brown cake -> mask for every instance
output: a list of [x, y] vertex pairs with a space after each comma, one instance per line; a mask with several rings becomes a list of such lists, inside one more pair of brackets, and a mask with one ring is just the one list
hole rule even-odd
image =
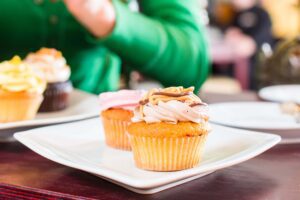
[[55, 49], [43, 48], [38, 51], [34, 53], [31, 53], [26, 57], [25, 62], [33, 67], [37, 73], [47, 81], [47, 87], [44, 93], [44, 100], [38, 112], [46, 112], [59, 111], [64, 109], [68, 106], [69, 102], [69, 97], [72, 90], [73, 89], [72, 84], [69, 79], [70, 77], [70, 67], [66, 63], [66, 61], [61, 52]]

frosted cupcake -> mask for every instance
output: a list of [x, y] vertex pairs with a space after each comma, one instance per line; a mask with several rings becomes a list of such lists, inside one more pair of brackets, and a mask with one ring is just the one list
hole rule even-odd
[[69, 66], [67, 65], [66, 60], [63, 56], [61, 52], [55, 49], [43, 48], [36, 52], [28, 54], [25, 60], [26, 63], [33, 67], [36, 72], [47, 81], [47, 87], [44, 93], [44, 100], [40, 108], [39, 112], [47, 112], [63, 110], [68, 106], [70, 93], [72, 90], [72, 85], [69, 80], [71, 71]]
[[131, 150], [131, 148], [126, 132], [127, 127], [130, 122], [133, 115], [133, 111], [138, 104], [142, 97], [145, 92], [141, 91], [127, 90], [121, 90], [117, 92], [108, 92], [99, 94], [100, 108], [100, 115], [102, 120], [105, 136], [105, 140], [107, 145], [114, 148], [125, 150]]
[[15, 57], [11, 60], [0, 63], [0, 123], [20, 121], [33, 119], [36, 115], [37, 111], [40, 106], [43, 99], [43, 93], [46, 86], [46, 82], [41, 78], [29, 67], [23, 63], [19, 57]]
[[295, 118], [296, 122], [299, 123], [300, 123], [300, 105], [299, 103], [291, 102], [284, 102], [286, 103], [282, 103], [280, 106], [281, 111], [283, 114], [287, 114]]
[[209, 131], [207, 105], [200, 100], [197, 96], [193, 94], [194, 88], [171, 87], [163, 89], [153, 89], [144, 97], [135, 111], [132, 119], [133, 123], [128, 126], [128, 134], [134, 156], [136, 166], [142, 169], [157, 171], [173, 171], [191, 168], [199, 164], [201, 159], [203, 147]]

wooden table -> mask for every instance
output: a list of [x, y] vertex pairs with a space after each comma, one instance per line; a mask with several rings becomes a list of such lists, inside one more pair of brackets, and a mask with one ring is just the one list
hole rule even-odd
[[[0, 186], [0, 199], [11, 197], [11, 199], [22, 196], [22, 199], [82, 199], [86, 198], [105, 199], [152, 199], [156, 200], [165, 199], [188, 199], [245, 200], [296, 200], [300, 199], [300, 144], [286, 145], [279, 145], [257, 157], [241, 164], [226, 169], [220, 170], [207, 176], [168, 190], [152, 195], [142, 195], [136, 194], [106, 181], [84, 172], [66, 167], [48, 160], [38, 155], [19, 143], [6, 143], [0, 144], [0, 183], [5, 183]], [[257, 100], [256, 94], [251, 93], [244, 93], [240, 95], [225, 95], [204, 94], [202, 98], [209, 102], [214, 102], [236, 100]]]

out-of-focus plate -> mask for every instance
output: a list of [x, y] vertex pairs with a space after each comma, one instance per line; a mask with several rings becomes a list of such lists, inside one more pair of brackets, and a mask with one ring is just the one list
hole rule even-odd
[[273, 86], [262, 88], [259, 92], [259, 97], [265, 100], [270, 101], [283, 103], [284, 102], [293, 102], [300, 103], [300, 85], [275, 85], [277, 86]]
[[230, 102], [224, 103], [210, 104], [210, 122], [231, 127], [252, 130], [256, 131], [269, 132], [279, 134], [283, 138], [283, 142], [289, 143], [300, 142], [300, 124], [296, 122], [295, 118], [289, 115], [282, 113], [280, 109], [280, 104], [276, 103], [268, 102]]
[[264, 102], [229, 102], [231, 103], [226, 103], [210, 104], [210, 121], [219, 124], [238, 128], [251, 129], [257, 129], [269, 131], [270, 130], [286, 130], [293, 129], [300, 130], [300, 125], [292, 116], [285, 114], [281, 113], [280, 107], [278, 103]]

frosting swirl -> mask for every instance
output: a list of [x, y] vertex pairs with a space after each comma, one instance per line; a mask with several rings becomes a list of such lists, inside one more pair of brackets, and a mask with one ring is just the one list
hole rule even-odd
[[46, 82], [40, 77], [27, 65], [21, 61], [20, 57], [16, 56], [11, 60], [0, 63], [0, 91], [19, 92], [32, 92], [32, 93], [36, 92], [42, 94], [44, 91], [46, 86]]
[[101, 112], [108, 109], [113, 108], [121, 108], [127, 110], [131, 110], [133, 111], [139, 104], [139, 102], [144, 94], [145, 94], [145, 91], [139, 90], [119, 90], [121, 91], [113, 92], [109, 92], [101, 93], [99, 96], [100, 108]]
[[54, 49], [45, 48], [41, 48], [40, 50], [35, 53], [29, 53], [25, 59], [26, 63], [31, 65], [40, 75], [41, 76], [46, 79], [48, 83], [61, 82], [67, 81], [70, 77], [71, 71], [69, 66], [67, 65], [66, 61], [67, 60], [63, 57], [61, 52]]
[[190, 121], [196, 123], [206, 122], [208, 119], [208, 109], [207, 104], [203, 103], [198, 96], [193, 93], [194, 87], [187, 88], [179, 87], [169, 87], [171, 88], [160, 89], [156, 89], [150, 90], [146, 96], [140, 101], [140, 105], [134, 112], [134, 116], [132, 119], [133, 122], [137, 122], [144, 121], [147, 123], [165, 122], [176, 123], [179, 121]]

